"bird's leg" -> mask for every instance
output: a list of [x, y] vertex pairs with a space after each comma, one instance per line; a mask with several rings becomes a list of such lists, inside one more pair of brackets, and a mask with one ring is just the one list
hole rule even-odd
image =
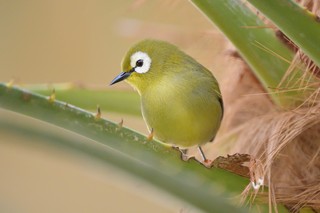
[[185, 161], [189, 160], [188, 159], [188, 157], [187, 153], [188, 149], [184, 149], [178, 148], [181, 153], [181, 159]]
[[208, 163], [209, 162], [207, 158], [206, 158], [204, 153], [200, 145], [199, 144], [198, 149], [203, 160], [203, 162]]
[[179, 151], [181, 154], [181, 158], [183, 161], [187, 161], [188, 160], [188, 156], [187, 153], [188, 149], [182, 149], [177, 146], [173, 145], [172, 148]]
[[181, 154], [186, 155], [187, 155], [187, 153], [188, 149], [184, 149], [178, 148], [181, 153]]

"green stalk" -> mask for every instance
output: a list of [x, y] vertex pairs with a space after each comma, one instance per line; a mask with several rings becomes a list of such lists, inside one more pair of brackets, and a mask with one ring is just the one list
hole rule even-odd
[[[266, 28], [264, 24], [257, 16], [257, 15], [247, 8], [244, 2], [239, 0], [191, 0], [195, 5], [214, 23], [235, 46], [241, 55], [251, 68], [264, 87], [271, 97], [275, 103], [281, 106], [290, 106], [294, 104], [300, 96], [300, 92], [273, 93], [275, 88], [277, 88], [293, 57], [293, 53], [276, 37], [272, 29]], [[261, 2], [270, 2], [261, 0]]]
[[291, 0], [269, 0], [265, 1], [261, 0], [247, 0], [260, 11], [269, 19], [283, 32], [306, 54], [320, 67], [320, 19], [313, 15], [305, 9], [302, 8], [293, 1]]
[[181, 160], [177, 151], [167, 147], [156, 141], [148, 141], [146, 137], [129, 129], [120, 126], [120, 125], [97, 117], [93, 114], [71, 105], [58, 101], [15, 87], [8, 87], [4, 84], [0, 82], [0, 107], [38, 119], [71, 131], [91, 139], [91, 142], [86, 143], [68, 142], [66, 139], [62, 144], [81, 150], [93, 157], [101, 159], [157, 186], [202, 210], [208, 212], [247, 212], [246, 209], [236, 207], [230, 204], [226, 198], [226, 194], [218, 193], [223, 185], [230, 192], [240, 193], [248, 183], [248, 180], [218, 168], [208, 169], [202, 166], [197, 162], [193, 160], [186, 162]]
[[49, 84], [25, 85], [26, 88], [34, 92], [47, 96], [51, 95], [54, 89], [57, 98], [62, 101], [92, 111], [96, 110], [98, 104], [103, 111], [120, 113], [125, 114], [137, 116], [141, 116], [140, 105], [140, 100], [139, 96], [136, 92], [130, 91], [117, 91], [108, 89], [108, 87], [102, 88], [91, 88], [86, 86], [69, 83], [62, 83], [58, 84]]

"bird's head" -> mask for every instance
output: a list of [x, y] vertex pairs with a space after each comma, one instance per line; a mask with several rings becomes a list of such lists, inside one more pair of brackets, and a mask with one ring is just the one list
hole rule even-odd
[[163, 41], [151, 40], [144, 40], [134, 45], [134, 46], [129, 49], [124, 58], [122, 62], [122, 72], [112, 80], [111, 85], [124, 80], [134, 87], [140, 93], [149, 86], [153, 85], [161, 80], [163, 76], [170, 75], [170, 70], [175, 70], [175, 66], [180, 64], [181, 58], [181, 53], [179, 49], [175, 46]]

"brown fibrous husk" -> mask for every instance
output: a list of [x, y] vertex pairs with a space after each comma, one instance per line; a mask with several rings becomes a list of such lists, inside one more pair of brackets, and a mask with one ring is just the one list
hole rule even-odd
[[[225, 105], [225, 115], [220, 131], [213, 149], [221, 148], [228, 153], [241, 153], [250, 154], [257, 164], [251, 167], [253, 175], [252, 181], [256, 181], [258, 177], [264, 179], [264, 184], [269, 188], [267, 197], [263, 196], [270, 206], [270, 211], [278, 212], [274, 204], [283, 204], [292, 212], [297, 212], [303, 207], [309, 207], [316, 211], [320, 211], [320, 90], [319, 69], [299, 48], [293, 48], [296, 54], [283, 80], [278, 87], [286, 87], [285, 82], [290, 76], [291, 72], [299, 67], [300, 71], [306, 73], [301, 76], [305, 78], [296, 84], [302, 88], [312, 88], [313, 90], [300, 105], [293, 108], [285, 108], [275, 105], [245, 63], [239, 56], [232, 51], [228, 59], [229, 67], [226, 75], [231, 77], [221, 84]], [[305, 1], [301, 3], [319, 7], [315, 1]], [[252, 188], [250, 184], [244, 194], [248, 196], [248, 191]], [[310, 73], [314, 80], [310, 81]], [[258, 191], [252, 190], [255, 195]], [[311, 11], [316, 11], [312, 7]], [[224, 144], [228, 140], [228, 145]]]

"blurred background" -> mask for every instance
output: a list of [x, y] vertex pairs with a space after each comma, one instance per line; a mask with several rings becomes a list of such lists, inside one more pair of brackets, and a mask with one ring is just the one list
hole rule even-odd
[[[17, 85], [45, 83], [75, 82], [90, 86], [107, 87], [109, 83], [120, 71], [120, 63], [125, 52], [134, 43], [145, 38], [161, 39], [174, 43], [212, 71], [219, 81], [223, 74], [222, 69], [226, 63], [223, 59], [226, 40], [204, 16], [189, 1], [181, 0], [119, 0], [115, 1], [87, 0], [31, 0], [27, 1], [19, 0], [6, 1], [0, 0], [0, 82], [7, 82], [13, 79]], [[55, 149], [46, 145], [35, 145], [31, 140], [37, 140], [0, 127], [0, 212], [172, 212], [195, 212], [187, 204], [171, 199], [169, 195], [161, 193], [145, 183], [142, 183], [111, 167], [108, 171], [97, 163], [75, 153], [71, 156], [62, 150]], [[55, 134], [68, 134], [80, 141], [85, 139], [44, 123], [0, 109], [0, 120], [11, 121], [33, 126]], [[146, 128], [141, 118], [125, 118], [125, 124], [146, 134]], [[120, 90], [132, 90], [126, 83], [114, 85], [111, 89]], [[119, 120], [121, 115], [110, 114], [110, 119]]]
[[177, 45], [212, 70], [214, 66], [214, 57], [222, 48], [221, 42], [223, 38], [219, 37], [212, 24], [193, 6], [191, 2], [180, 0], [168, 1], [154, 0], [148, 1], [140, 0], [132, 1], [128, 0], [106, 1], [76, 1], [70, 0], [66, 1], [60, 0], [55, 1], [37, 0], [24, 1], [20, 0], [8, 1], [0, 0], [0, 12], [1, 16], [0, 23], [1, 30], [0, 39], [0, 59], [1, 81], [15, 80], [22, 83], [41, 83], [78, 81], [89, 84], [107, 85], [120, 70], [120, 63], [123, 55], [132, 44], [144, 38], [151, 38], [167, 40]]

